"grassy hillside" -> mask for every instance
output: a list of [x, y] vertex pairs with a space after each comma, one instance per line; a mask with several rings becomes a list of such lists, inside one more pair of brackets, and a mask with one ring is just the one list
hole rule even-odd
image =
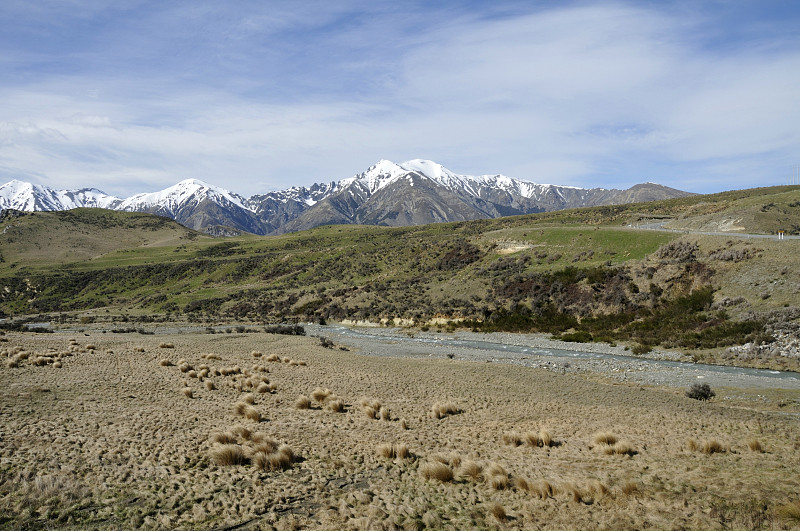
[[5, 211], [0, 218], [0, 250], [5, 267], [23, 267], [46, 270], [54, 265], [95, 260], [113, 251], [139, 249], [170, 249], [185, 241], [205, 240], [209, 239], [168, 219], [140, 213], [124, 213], [101, 209], [83, 208], [65, 212], [46, 212], [24, 213], [13, 211]]
[[[643, 353], [655, 346], [688, 350], [720, 362], [720, 349], [741, 343], [770, 344], [778, 331], [793, 325], [800, 277], [793, 263], [800, 250], [800, 241], [753, 240], [629, 229], [628, 224], [654, 219], [706, 229], [710, 219], [734, 216], [748, 232], [767, 231], [777, 223], [787, 227], [800, 226], [800, 187], [776, 187], [631, 205], [592, 208], [498, 219], [398, 228], [331, 226], [275, 237], [246, 236], [218, 239], [202, 236], [163, 218], [95, 210], [35, 214], [4, 220], [0, 243], [0, 310], [8, 315], [46, 313], [96, 318], [99, 309], [123, 320], [148, 319], [155, 315], [199, 321], [358, 320], [427, 326], [437, 323], [476, 329], [546, 332], [567, 340], [622, 342]], [[794, 367], [796, 359], [762, 354], [732, 362], [761, 366]]]

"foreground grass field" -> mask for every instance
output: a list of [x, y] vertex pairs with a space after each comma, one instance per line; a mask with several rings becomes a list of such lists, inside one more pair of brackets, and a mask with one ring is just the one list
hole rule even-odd
[[741, 407], [721, 389], [711, 403], [692, 400], [675, 391], [606, 383], [589, 378], [488, 363], [370, 357], [323, 346], [318, 338], [253, 334], [147, 336], [90, 332], [90, 336], [7, 334], [0, 348], [0, 528], [368, 529], [479, 528], [618, 529], [791, 529], [800, 525], [800, 432], [796, 416]]

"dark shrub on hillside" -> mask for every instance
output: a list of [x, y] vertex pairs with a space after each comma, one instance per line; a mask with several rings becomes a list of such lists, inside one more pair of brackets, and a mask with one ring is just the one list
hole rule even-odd
[[303, 327], [299, 325], [281, 324], [279, 325], [273, 325], [265, 326], [264, 331], [273, 334], [292, 335], [305, 336], [305, 331]]
[[709, 384], [705, 383], [702, 384], [698, 383], [694, 383], [686, 392], [686, 396], [693, 399], [706, 401], [709, 400], [715, 396], [715, 392], [710, 388]]

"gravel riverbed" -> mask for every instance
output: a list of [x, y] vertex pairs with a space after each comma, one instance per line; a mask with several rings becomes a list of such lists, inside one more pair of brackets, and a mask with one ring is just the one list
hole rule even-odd
[[478, 333], [463, 331], [449, 333], [378, 327], [360, 327], [305, 325], [308, 334], [327, 337], [337, 344], [366, 355], [401, 357], [434, 357], [490, 363], [504, 363], [544, 369], [559, 373], [593, 373], [625, 382], [683, 388], [697, 382], [707, 383], [712, 386], [757, 389], [800, 389], [800, 374], [691, 363], [689, 357], [679, 352], [653, 351], [643, 356], [634, 356], [622, 347], [596, 343], [582, 344], [550, 340], [545, 334]]

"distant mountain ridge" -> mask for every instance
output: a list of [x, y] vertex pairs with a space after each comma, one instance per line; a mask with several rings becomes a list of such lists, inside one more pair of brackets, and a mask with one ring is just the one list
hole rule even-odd
[[355, 224], [402, 226], [507, 216], [580, 207], [639, 202], [687, 196], [692, 194], [653, 183], [640, 184], [625, 190], [596, 188], [590, 189], [534, 183], [499, 175], [459, 175], [432, 161], [418, 159], [399, 164], [384, 159], [358, 175], [335, 182], [314, 184], [310, 187], [295, 187], [248, 198], [196, 179], [187, 179], [158, 192], [137, 194], [125, 199], [110, 196], [96, 189], [58, 190], [15, 180], [0, 186], [0, 210], [51, 211], [88, 207], [154, 214], [170, 218], [190, 228], [215, 234], [229, 233], [230, 228], [262, 235], [292, 232], [329, 224]]

